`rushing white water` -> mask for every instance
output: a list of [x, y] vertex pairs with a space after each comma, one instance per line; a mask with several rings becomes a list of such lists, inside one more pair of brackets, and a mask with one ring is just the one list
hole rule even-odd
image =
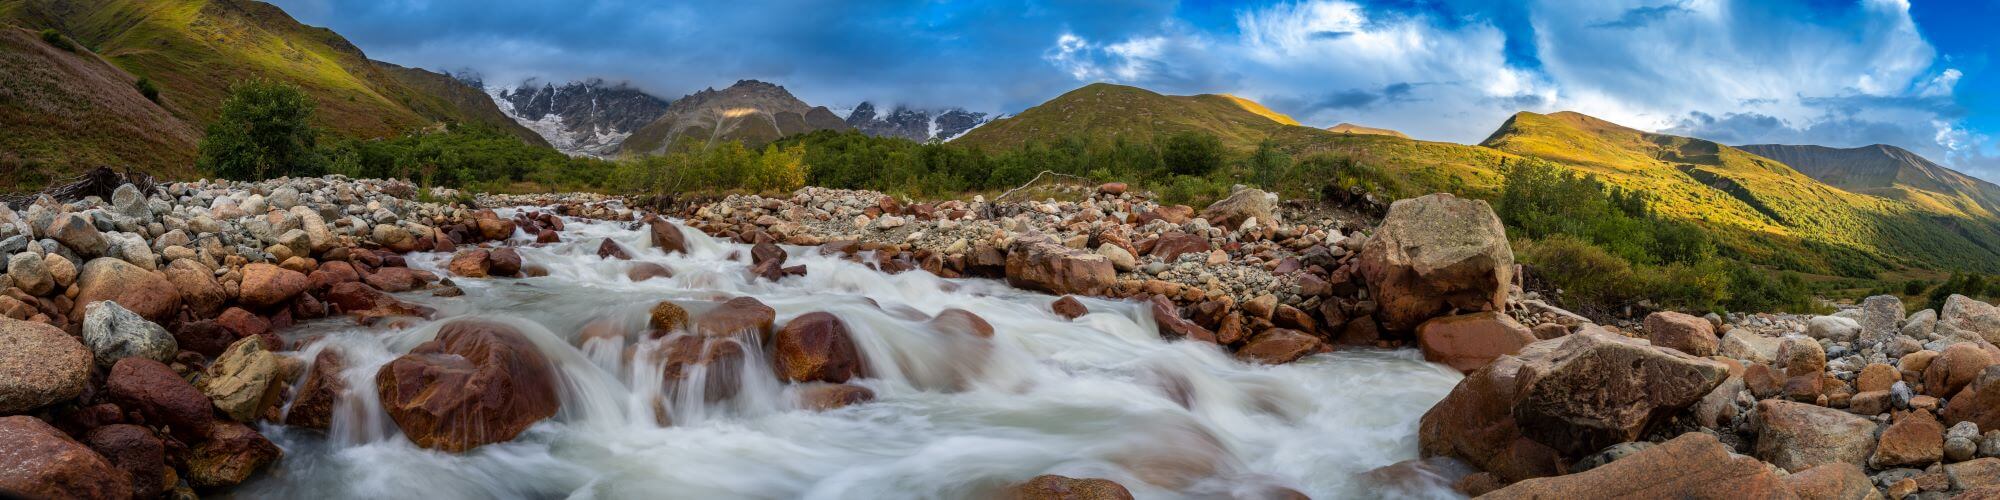
[[[438, 308], [440, 319], [397, 331], [358, 327], [345, 317], [316, 321], [285, 331], [289, 339], [309, 341], [297, 354], [307, 361], [331, 345], [345, 354], [350, 395], [335, 405], [334, 430], [326, 433], [268, 425], [263, 430], [287, 452], [280, 465], [236, 492], [247, 497], [324, 498], [774, 498], [853, 499], [989, 497], [1040, 473], [1113, 479], [1141, 498], [1263, 498], [1277, 486], [1322, 498], [1452, 497], [1450, 490], [1388, 491], [1359, 477], [1363, 472], [1417, 456], [1416, 421], [1460, 376], [1409, 351], [1349, 350], [1273, 367], [1241, 364], [1212, 344], [1162, 341], [1139, 303], [1083, 299], [1092, 313], [1069, 322], [1048, 309], [1054, 297], [1017, 290], [993, 280], [945, 280], [921, 271], [890, 275], [804, 248], [788, 248], [791, 264], [806, 264], [809, 274], [773, 282], [750, 278], [748, 248], [687, 231], [691, 254], [669, 256], [652, 247], [645, 233], [613, 223], [569, 219], [563, 243], [519, 249], [524, 261], [551, 271], [545, 278], [454, 280], [466, 294], [442, 299], [418, 291], [403, 298]], [[515, 439], [455, 455], [423, 449], [403, 438], [376, 401], [373, 379], [378, 367], [435, 335], [440, 323], [469, 316], [508, 322], [525, 332], [557, 367], [563, 410]], [[876, 401], [828, 411], [799, 409], [792, 389], [774, 378], [761, 349], [751, 346], [736, 395], [712, 402], [701, 393], [698, 372], [677, 388], [665, 387], [645, 353], [660, 341], [640, 341], [651, 305], [673, 299], [698, 316], [718, 299], [752, 295], [777, 311], [779, 324], [811, 311], [830, 311], [847, 323], [870, 375], [853, 383], [874, 390]], [[948, 308], [968, 309], [992, 323], [997, 333], [991, 341], [941, 334], [927, 327], [926, 318]], [[603, 237], [625, 244], [636, 260], [665, 264], [675, 276], [635, 283], [624, 276], [631, 262], [599, 259], [594, 252]], [[580, 342], [580, 330], [593, 321], [616, 321], [631, 337]], [[409, 265], [442, 273], [446, 254], [412, 254]]]

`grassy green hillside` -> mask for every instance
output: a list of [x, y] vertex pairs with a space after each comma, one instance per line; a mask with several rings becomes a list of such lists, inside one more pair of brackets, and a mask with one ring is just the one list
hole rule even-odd
[[1698, 222], [1716, 231], [1727, 248], [1741, 252], [1753, 261], [1782, 263], [1789, 267], [1833, 270], [1844, 275], [1864, 275], [1901, 265], [1941, 269], [1990, 271], [2000, 268], [2000, 235], [1994, 220], [1957, 217], [1926, 210], [1910, 203], [1848, 192], [1820, 182], [1778, 162], [1706, 140], [1642, 132], [1569, 111], [1545, 115], [1523, 112], [1511, 118], [1481, 145], [1522, 156], [1542, 158], [1595, 175], [1612, 186], [1649, 193], [1662, 216]]
[[[461, 94], [478, 90], [367, 59], [364, 53], [333, 31], [302, 25], [279, 8], [262, 2], [243, 0], [0, 0], [0, 22], [37, 30], [54, 28], [130, 75], [147, 78], [158, 85], [164, 106], [173, 116], [199, 130], [216, 117], [232, 83], [261, 77], [297, 84], [318, 101], [317, 124], [333, 134], [354, 137], [387, 137], [445, 122], [477, 122], [493, 126], [525, 140], [535, 136], [500, 113], [489, 100], [470, 100]], [[113, 144], [88, 143], [75, 153], [89, 156], [93, 150], [116, 148]]]
[[997, 120], [974, 129], [952, 143], [1000, 150], [1014, 148], [1030, 141], [1047, 141], [1068, 136], [1089, 135], [1098, 138], [1120, 137], [1137, 142], [1150, 142], [1157, 136], [1189, 131], [1201, 132], [1216, 136], [1232, 149], [1247, 150], [1279, 129], [1298, 126], [1296, 120], [1248, 100], [1227, 95], [1170, 96], [1135, 87], [1103, 83], [1096, 83], [1074, 90], [1014, 116]]
[[143, 96], [135, 85], [137, 79], [81, 48], [68, 52], [43, 41], [39, 34], [0, 24], [0, 125], [0, 180], [0, 192], [31, 189], [98, 165], [131, 166], [157, 174], [184, 177], [191, 173], [198, 132]]

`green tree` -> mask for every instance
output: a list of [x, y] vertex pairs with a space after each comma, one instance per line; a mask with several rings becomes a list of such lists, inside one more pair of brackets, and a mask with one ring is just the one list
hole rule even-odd
[[1202, 176], [1223, 166], [1225, 153], [1220, 139], [1212, 135], [1190, 131], [1173, 134], [1162, 139], [1161, 153], [1162, 161], [1171, 174]]
[[75, 52], [76, 46], [66, 37], [55, 29], [45, 29], [40, 32], [40, 36], [42, 40], [54, 47], [69, 52]]
[[149, 78], [141, 77], [135, 82], [135, 86], [142, 96], [155, 103], [159, 103], [159, 89]]
[[297, 86], [287, 83], [261, 79], [237, 83], [232, 87], [230, 96], [224, 101], [219, 118], [207, 127], [207, 133], [199, 145], [198, 169], [209, 175], [228, 179], [257, 180], [283, 176], [316, 175], [325, 164], [316, 143], [317, 130], [311, 124], [315, 109], [315, 102]]
[[1260, 143], [1249, 161], [1252, 175], [1252, 182], [1268, 190], [1273, 190], [1277, 188], [1279, 175], [1292, 168], [1292, 161], [1289, 155], [1278, 149], [1274, 141], [1267, 139]]

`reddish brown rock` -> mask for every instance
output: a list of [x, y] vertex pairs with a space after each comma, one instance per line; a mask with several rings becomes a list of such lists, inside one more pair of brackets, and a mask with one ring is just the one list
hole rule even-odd
[[82, 319], [85, 305], [98, 301], [110, 300], [150, 321], [158, 323], [169, 323], [182, 303], [181, 292], [162, 274], [146, 270], [122, 260], [111, 258], [97, 258], [86, 263], [80, 273], [76, 286], [79, 290], [69, 316]]
[[1954, 395], [1972, 381], [1986, 367], [1994, 364], [1992, 357], [1975, 342], [1961, 342], [1947, 347], [1937, 356], [1923, 372], [1924, 390], [1926, 394], [1938, 397], [1948, 397]]
[[1098, 295], [1111, 288], [1116, 283], [1116, 273], [1109, 259], [1097, 254], [1069, 249], [1047, 237], [1022, 236], [1017, 238], [1009, 247], [1005, 260], [1005, 272], [1007, 280], [1011, 286], [1060, 295], [1065, 294]]
[[1409, 331], [1426, 320], [1456, 308], [1465, 311], [1500, 310], [1513, 277], [1513, 255], [1503, 226], [1485, 201], [1461, 199], [1449, 194], [1435, 194], [1417, 198], [1397, 201], [1361, 251], [1359, 269], [1369, 288], [1370, 295], [1378, 304], [1377, 315], [1383, 329], [1396, 332]]
[[492, 264], [490, 251], [483, 249], [473, 248], [456, 253], [448, 264], [448, 270], [452, 275], [476, 278], [487, 277]]
[[950, 333], [988, 339], [992, 338], [995, 332], [994, 327], [988, 322], [972, 312], [961, 309], [952, 308], [942, 311], [928, 322], [933, 330], [943, 333]]
[[778, 331], [772, 342], [772, 361], [780, 379], [793, 382], [807, 382], [816, 381], [838, 384], [863, 375], [865, 366], [846, 326], [838, 317], [826, 312], [811, 312], [793, 319]]
[[1754, 450], [1757, 457], [1787, 470], [1800, 470], [1831, 463], [1865, 464], [1875, 441], [1876, 424], [1868, 419], [1845, 412], [1810, 404], [1772, 399], [1760, 401], [1756, 411], [1758, 433]]
[[271, 323], [262, 317], [240, 308], [231, 307], [215, 319], [216, 324], [231, 332], [236, 338], [240, 338], [260, 335], [271, 332]]
[[1213, 333], [1191, 321], [1182, 318], [1176, 306], [1164, 296], [1155, 295], [1150, 300], [1150, 311], [1156, 324], [1158, 333], [1162, 338], [1172, 340], [1187, 339], [1196, 341], [1212, 343], [1216, 342], [1216, 338]]
[[1256, 334], [1241, 348], [1236, 351], [1235, 355], [1239, 360], [1273, 365], [1288, 363], [1319, 351], [1323, 345], [1319, 338], [1294, 330], [1273, 328]]
[[377, 374], [377, 387], [383, 407], [408, 438], [420, 446], [452, 452], [460, 452], [486, 444], [511, 440], [531, 425], [555, 414], [559, 405], [554, 384], [556, 377], [552, 365], [521, 332], [503, 324], [479, 320], [457, 320], [442, 327], [433, 341], [427, 342], [382, 367]]
[[666, 221], [656, 218], [650, 218], [647, 222], [652, 243], [657, 248], [668, 254], [687, 252], [687, 242], [680, 228]]
[[212, 272], [207, 268], [189, 259], [184, 258], [171, 262], [163, 271], [168, 280], [180, 291], [184, 302], [196, 317], [209, 317], [220, 311], [226, 304], [229, 298], [225, 289], [215, 280]]
[[128, 475], [91, 449], [73, 440], [54, 427], [30, 416], [8, 416], [0, 419], [0, 492], [32, 498], [125, 499], [132, 497], [134, 492]]
[[0, 413], [26, 413], [48, 406], [76, 399], [88, 389], [94, 364], [93, 353], [75, 338], [56, 327], [41, 323], [0, 318]]
[[733, 337], [739, 335], [749, 335], [752, 341], [761, 344], [771, 336], [776, 314], [773, 309], [754, 298], [745, 296], [731, 299], [706, 312], [696, 319], [694, 331], [701, 335], [713, 337]]
[[1908, 411], [1896, 413], [1892, 424], [1883, 429], [1868, 463], [1872, 468], [1887, 469], [1902, 466], [1921, 468], [1943, 458], [1944, 427], [1927, 411]]
[[703, 400], [710, 402], [721, 401], [733, 397], [740, 389], [741, 374], [747, 358], [743, 345], [733, 338], [709, 337], [694, 335], [678, 334], [669, 336], [660, 349], [655, 352], [656, 362], [661, 367], [664, 387], [684, 391], [698, 388], [681, 386], [698, 371], [703, 372], [700, 389]]
[[314, 359], [305, 379], [285, 416], [284, 423], [291, 426], [326, 431], [331, 427], [334, 407], [347, 391], [347, 385], [342, 373], [346, 367], [344, 359], [337, 350], [327, 349], [318, 354]]
[[1950, 399], [1941, 416], [1947, 425], [1954, 425], [1960, 422], [1972, 422], [1981, 429], [2000, 429], [2000, 364], [1983, 369], [1978, 376]]
[[196, 488], [220, 488], [238, 485], [266, 466], [279, 460], [283, 454], [281, 449], [253, 429], [241, 423], [225, 420], [217, 420], [206, 433], [208, 437], [193, 446], [187, 459], [187, 481]]
[[798, 401], [801, 408], [817, 411], [825, 411], [873, 401], [875, 397], [873, 391], [864, 387], [847, 384], [806, 384], [798, 387]]
[[1128, 188], [1127, 183], [1117, 182], [1112, 182], [1099, 185], [1098, 190], [1099, 194], [1115, 196], [1125, 193]]
[[404, 267], [384, 267], [370, 274], [364, 279], [365, 283], [385, 292], [395, 293], [417, 289], [425, 285], [429, 281], [415, 271]]
[[1080, 479], [1054, 475], [1042, 475], [1014, 487], [1011, 492], [1011, 499], [1016, 500], [1130, 500], [1134, 498], [1129, 490], [1115, 482], [1104, 479], [1088, 478]]
[[128, 357], [117, 362], [113, 367], [107, 380], [106, 389], [111, 399], [127, 410], [139, 412], [150, 425], [164, 425], [176, 436], [184, 438], [199, 436], [216, 420], [209, 398], [167, 366], [157, 361], [135, 357]]
[[1697, 432], [1691, 432], [1611, 463], [1578, 474], [1525, 480], [1492, 492], [1479, 498], [1499, 500], [1522, 499], [1639, 498], [1789, 499], [1797, 498], [1781, 479], [1767, 467], [1754, 459], [1733, 454], [1712, 436]]
[[517, 227], [515, 223], [509, 220], [497, 219], [478, 219], [477, 224], [482, 239], [494, 241], [505, 240], [513, 235]]
[[607, 259], [630, 260], [632, 257], [629, 251], [621, 244], [609, 238], [603, 238], [596, 253], [601, 258]]
[[1711, 323], [1702, 318], [1677, 312], [1663, 311], [1650, 314], [1645, 319], [1644, 325], [1649, 339], [1653, 345], [1675, 349], [1696, 356], [1705, 357], [1715, 355], [1719, 344]]
[[360, 282], [362, 273], [351, 263], [343, 261], [331, 261], [323, 264], [317, 269], [308, 274], [309, 286], [311, 290], [324, 291], [339, 283], [352, 282]]
[[1885, 391], [1890, 390], [1895, 382], [1900, 381], [1900, 375], [1897, 369], [1891, 365], [1880, 363], [1870, 363], [1857, 376], [1855, 384], [1857, 392]]
[[1089, 313], [1088, 309], [1078, 300], [1072, 296], [1065, 295], [1052, 303], [1051, 308], [1054, 313], [1063, 318], [1073, 320]]
[[626, 275], [629, 280], [635, 282], [639, 282], [657, 278], [670, 278], [674, 275], [670, 269], [658, 263], [641, 261], [633, 263], [632, 267], [627, 269]]
[[92, 429], [83, 440], [114, 467], [124, 472], [131, 485], [135, 498], [152, 498], [171, 485], [166, 484], [166, 452], [164, 442], [145, 427], [127, 424], [113, 424]]
[[277, 266], [261, 263], [245, 265], [239, 295], [239, 301], [254, 307], [271, 307], [286, 303], [307, 289], [310, 283], [304, 274]]
[[677, 304], [670, 301], [660, 301], [649, 312], [649, 327], [664, 332], [687, 328], [689, 316], [687, 311]]
[[1427, 360], [1445, 364], [1464, 373], [1469, 373], [1501, 356], [1516, 353], [1523, 347], [1536, 341], [1532, 332], [1506, 314], [1494, 312], [1484, 312], [1436, 318], [1424, 323], [1417, 328], [1418, 345]]
[[430, 318], [437, 312], [432, 308], [403, 301], [362, 283], [343, 283], [335, 286], [327, 293], [328, 301], [341, 311], [353, 317], [359, 322], [366, 324], [386, 317], [407, 316]]
[[1172, 263], [1182, 255], [1193, 253], [1206, 253], [1212, 248], [1207, 238], [1177, 231], [1162, 234], [1153, 246], [1150, 255]]
[[1879, 500], [1881, 497], [1862, 468], [1851, 464], [1837, 463], [1820, 466], [1790, 474], [1783, 479], [1785, 483], [1799, 498], [1809, 500]]

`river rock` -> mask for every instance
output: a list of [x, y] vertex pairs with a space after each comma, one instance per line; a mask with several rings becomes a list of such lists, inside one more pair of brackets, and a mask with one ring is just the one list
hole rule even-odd
[[1960, 295], [1954, 294], [1947, 298], [1944, 307], [1940, 310], [1935, 332], [1948, 338], [1983, 339], [1990, 343], [2000, 343], [2000, 308]]
[[1981, 429], [2000, 429], [2000, 365], [1993, 365], [1984, 369], [1956, 395], [1952, 396], [1941, 415], [1945, 423], [1955, 424], [1963, 422], [1971, 422]]
[[181, 292], [183, 301], [196, 316], [204, 318], [216, 315], [226, 306], [229, 298], [227, 291], [214, 279], [214, 275], [209, 269], [190, 259], [178, 259], [171, 262], [164, 271], [165, 278]]
[[1863, 469], [1855, 465], [1843, 463], [1832, 463], [1788, 475], [1784, 479], [1785, 485], [1801, 499], [1882, 500], [1882, 495], [1876, 489]]
[[84, 392], [92, 371], [92, 355], [81, 343], [58, 328], [42, 323], [16, 320], [0, 317], [0, 414], [24, 413], [56, 403], [74, 399]]
[[669, 301], [660, 301], [649, 311], [649, 326], [654, 329], [666, 332], [687, 328], [689, 324], [689, 315], [687, 311], [676, 303]]
[[1409, 331], [1426, 320], [1456, 308], [1467, 311], [1500, 310], [1513, 278], [1514, 258], [1503, 226], [1485, 201], [1459, 198], [1450, 194], [1436, 194], [1396, 201], [1372, 238], [1361, 249], [1359, 269], [1378, 305], [1377, 316], [1386, 331]]
[[56, 217], [52, 224], [46, 229], [48, 237], [61, 243], [81, 256], [87, 258], [102, 256], [109, 248], [109, 242], [87, 216], [79, 213], [67, 213]]
[[1097, 248], [1096, 253], [1110, 261], [1114, 269], [1119, 272], [1129, 272], [1137, 268], [1137, 261], [1134, 255], [1122, 247], [1109, 243], [1104, 243]]
[[284, 418], [285, 425], [325, 431], [331, 427], [335, 406], [345, 397], [347, 386], [343, 373], [346, 367], [345, 361], [337, 349], [325, 349], [315, 356], [306, 376]]
[[1869, 466], [1878, 469], [1886, 469], [1902, 466], [1922, 467], [1941, 459], [1944, 454], [1944, 427], [1927, 411], [1917, 410], [1896, 413], [1892, 424], [1883, 429], [1873, 452], [1868, 461]]
[[1865, 298], [1862, 305], [1863, 312], [1862, 331], [1858, 340], [1865, 345], [1877, 345], [1898, 335], [1905, 316], [1905, 309], [1900, 298], [1892, 295], [1878, 295]]
[[1946, 347], [1929, 365], [1923, 372], [1924, 392], [1930, 396], [1949, 397], [1956, 394], [1976, 377], [1987, 367], [1993, 365], [1994, 361], [1989, 353], [1975, 343], [1965, 342]]
[[761, 345], [771, 337], [776, 313], [773, 309], [752, 297], [745, 296], [731, 299], [708, 311], [695, 320], [694, 331], [701, 335], [713, 337], [733, 337], [739, 335], [749, 335], [751, 340]]
[[150, 321], [160, 322], [171, 320], [181, 305], [181, 292], [160, 273], [144, 270], [125, 261], [111, 258], [97, 258], [86, 263], [78, 279], [79, 292], [72, 317], [84, 316], [86, 305], [99, 301], [112, 301]]
[[818, 381], [838, 384], [863, 375], [864, 365], [845, 324], [838, 317], [826, 312], [811, 312], [793, 319], [778, 331], [772, 342], [772, 360], [781, 380], [796, 382]]
[[1645, 318], [1644, 324], [1648, 338], [1653, 345], [1675, 349], [1691, 355], [1704, 357], [1717, 354], [1718, 341], [1711, 324], [1703, 318], [1676, 312], [1663, 311], [1652, 313]]
[[1160, 236], [1154, 244], [1149, 255], [1167, 262], [1174, 262], [1182, 255], [1193, 253], [1204, 253], [1210, 250], [1211, 246], [1207, 238], [1188, 234], [1183, 232], [1175, 231]]
[[1197, 324], [1181, 317], [1178, 307], [1164, 296], [1155, 295], [1149, 299], [1149, 309], [1154, 320], [1157, 332], [1162, 338], [1172, 340], [1186, 339], [1203, 342], [1212, 343], [1216, 342], [1216, 337], [1212, 332]]
[[1073, 320], [1086, 314], [1090, 311], [1078, 300], [1074, 296], [1064, 295], [1051, 304], [1052, 311], [1059, 316], [1065, 319]]
[[1616, 498], [1735, 498], [1786, 499], [1795, 498], [1783, 479], [1755, 459], [1734, 454], [1712, 435], [1690, 432], [1619, 460], [1577, 474], [1524, 480], [1479, 497], [1494, 500], [1529, 499]]
[[1106, 479], [1088, 478], [1080, 479], [1054, 475], [1042, 475], [1016, 486], [1012, 489], [1010, 498], [1014, 500], [1130, 500], [1134, 498], [1129, 490], [1115, 482]]
[[1853, 319], [1839, 316], [1818, 316], [1809, 320], [1807, 324], [1807, 335], [1816, 339], [1824, 339], [1842, 342], [1855, 340], [1859, 335], [1862, 329], [1861, 323]]
[[180, 437], [199, 436], [215, 421], [212, 404], [208, 397], [164, 364], [150, 359], [133, 357], [121, 360], [114, 365], [107, 380], [106, 389], [112, 400], [128, 411], [138, 411], [150, 424], [167, 426], [172, 433]]
[[163, 362], [171, 362], [179, 351], [175, 338], [162, 327], [111, 301], [100, 301], [87, 304], [82, 327], [83, 342], [93, 351], [98, 366], [108, 368], [120, 360], [129, 357], [140, 357]]
[[34, 296], [45, 296], [54, 290], [56, 284], [53, 276], [45, 265], [41, 254], [26, 252], [14, 253], [9, 259], [5, 268], [7, 276], [11, 277], [15, 287]]
[[1860, 466], [1865, 464], [1874, 443], [1875, 423], [1865, 418], [1838, 410], [1802, 403], [1772, 399], [1759, 402], [1757, 410], [1757, 437], [1754, 451], [1757, 457], [1787, 470], [1798, 471], [1828, 463], [1845, 463]]
[[1496, 312], [1477, 313], [1435, 318], [1425, 322], [1416, 329], [1419, 346], [1426, 360], [1445, 364], [1465, 374], [1485, 365], [1500, 356], [1517, 353], [1523, 347], [1537, 340], [1531, 331], [1508, 315]]
[[1738, 328], [1724, 334], [1718, 345], [1717, 354], [1728, 358], [1746, 361], [1753, 364], [1766, 364], [1776, 359], [1779, 346], [1779, 339], [1760, 335], [1747, 328]]
[[476, 278], [482, 278], [487, 277], [491, 266], [491, 260], [489, 250], [474, 248], [458, 252], [453, 256], [448, 265], [448, 270], [452, 275]]
[[377, 389], [384, 409], [409, 439], [420, 446], [457, 453], [486, 444], [511, 440], [534, 423], [554, 415], [559, 407], [553, 366], [524, 334], [504, 324], [480, 320], [461, 319], [442, 326], [436, 338], [383, 366], [377, 374]]
[[489, 259], [490, 265], [488, 271], [490, 275], [505, 277], [515, 277], [520, 275], [523, 265], [522, 259], [517, 250], [511, 247], [500, 247], [489, 252]]
[[239, 422], [254, 423], [274, 404], [279, 402], [283, 385], [278, 373], [279, 356], [267, 350], [263, 341], [257, 337], [246, 337], [231, 345], [224, 353], [208, 366], [196, 386], [213, 401], [216, 407], [229, 417]]
[[1901, 331], [1902, 335], [1909, 338], [1921, 340], [1930, 338], [1936, 328], [1937, 320], [1937, 313], [1931, 309], [1926, 309], [1912, 314], [1907, 318]]
[[1097, 254], [1078, 251], [1064, 246], [1048, 237], [1024, 236], [1015, 239], [1006, 255], [1005, 272], [1007, 280], [1012, 286], [1059, 295], [1066, 294], [1098, 295], [1108, 290], [1116, 281], [1116, 272], [1109, 259]]
[[647, 220], [651, 241], [655, 247], [668, 254], [679, 253], [687, 254], [688, 248], [687, 241], [680, 228], [669, 222], [656, 218]]
[[874, 392], [868, 388], [847, 384], [808, 383], [797, 386], [798, 405], [802, 408], [817, 411], [826, 411], [873, 401], [875, 397]]
[[1212, 226], [1233, 229], [1241, 226], [1246, 221], [1252, 219], [1268, 223], [1277, 223], [1274, 213], [1276, 195], [1254, 188], [1236, 189], [1230, 196], [1213, 203], [1202, 211], [1201, 217], [1208, 220]]
[[211, 424], [206, 434], [207, 438], [192, 447], [187, 462], [187, 481], [196, 488], [220, 488], [234, 486], [242, 483], [264, 467], [279, 460], [283, 454], [282, 450], [255, 430], [242, 423], [225, 420], [217, 420]]
[[1274, 365], [1288, 363], [1319, 351], [1324, 344], [1319, 338], [1294, 330], [1279, 328], [1271, 328], [1252, 336], [1244, 346], [1236, 351], [1235, 356], [1242, 361]]
[[2000, 485], [2000, 458], [1992, 458], [1988, 457], [1946, 465], [1944, 469], [1948, 479], [1950, 487], [1956, 490], [1972, 490]]
[[623, 245], [610, 238], [603, 238], [595, 254], [604, 259], [631, 260], [632, 258], [630, 251], [626, 249]]
[[265, 263], [256, 263], [245, 266], [239, 294], [240, 301], [254, 307], [266, 308], [284, 304], [305, 291], [310, 284], [305, 275], [296, 271]]
[[115, 468], [123, 472], [132, 486], [135, 498], [152, 498], [171, 485], [166, 484], [167, 474], [165, 443], [150, 430], [142, 426], [127, 424], [112, 424], [89, 430], [83, 441]]
[[1787, 378], [1808, 377], [1819, 378], [1827, 367], [1826, 353], [1819, 343], [1811, 339], [1794, 336], [1788, 336], [1780, 340], [1780, 346], [1775, 363]]
[[972, 312], [956, 308], [951, 308], [940, 312], [927, 323], [936, 332], [986, 339], [992, 338], [995, 333], [994, 327], [986, 320]]
[[9, 496], [20, 495], [29, 498], [122, 499], [132, 498], [133, 490], [127, 475], [88, 447], [75, 441], [57, 429], [31, 416], [19, 415], [0, 418], [0, 490]]

